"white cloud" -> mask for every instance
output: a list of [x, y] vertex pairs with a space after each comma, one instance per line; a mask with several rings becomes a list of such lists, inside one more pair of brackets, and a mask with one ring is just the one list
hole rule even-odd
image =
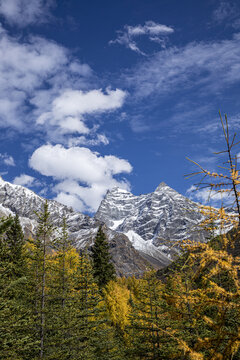
[[84, 136], [75, 137], [71, 137], [68, 142], [68, 146], [71, 147], [82, 145], [89, 146], [105, 145], [107, 145], [109, 144], [109, 140], [108, 139], [104, 134], [96, 134], [95, 138], [93, 138], [89, 139]]
[[74, 194], [74, 195], [64, 192], [59, 192], [55, 199], [57, 201], [70, 207], [71, 207], [76, 210], [81, 212], [85, 210], [86, 210], [86, 206], [84, 204], [77, 195]]
[[[63, 134], [68, 133], [75, 133], [86, 134], [90, 131], [83, 121], [77, 117], [72, 116], [68, 116], [64, 117], [64, 115], [59, 122], [60, 127]], [[53, 121], [54, 117], [50, 117], [49, 119], [51, 123]]]
[[30, 186], [34, 184], [32, 183], [34, 183], [36, 179], [33, 177], [26, 174], [21, 174], [21, 175], [14, 178], [13, 183], [14, 184], [24, 186]]
[[113, 110], [122, 106], [126, 94], [124, 91], [117, 89], [115, 90], [107, 89], [105, 95], [101, 89], [97, 89], [86, 92], [74, 90], [70, 90], [66, 91], [60, 96], [54, 100], [53, 105], [53, 112], [60, 116], [64, 115], [65, 116], [70, 114], [78, 116], [81, 116], [82, 114], [89, 113], [101, 112], [109, 110]]
[[50, 0], [0, 0], [0, 14], [5, 17], [7, 22], [12, 25], [16, 25], [20, 27], [24, 27], [28, 25], [45, 22], [49, 19], [50, 15], [50, 10], [54, 5], [56, 1]]
[[97, 79], [93, 74], [92, 69], [86, 64], [81, 63], [71, 55], [70, 51], [54, 42], [40, 37], [30, 36], [23, 38], [15, 38], [1, 27], [0, 34], [0, 128], [8, 128], [27, 133], [40, 131], [47, 141], [66, 144], [76, 141], [73, 136], [82, 135], [78, 143], [93, 145], [101, 144], [107, 144], [108, 140], [103, 135], [97, 134], [98, 126], [88, 126], [89, 115], [93, 116], [118, 109], [123, 105], [128, 92], [118, 89], [105, 88], [106, 90], [96, 88]]
[[100, 113], [108, 111], [112, 111], [121, 107], [126, 96], [126, 92], [119, 89], [113, 90], [107, 88], [105, 94], [102, 89], [96, 89], [88, 91], [76, 90], [64, 90], [62, 94], [53, 100], [50, 111], [41, 114], [37, 120], [37, 123], [41, 125], [45, 124], [54, 126], [55, 125], [59, 127], [63, 133], [74, 133], [86, 134], [90, 131], [84, 123], [83, 120], [84, 120], [83, 115], [90, 114]]
[[111, 155], [101, 156], [97, 153], [83, 147], [74, 147], [67, 149], [60, 145], [45, 145], [34, 151], [29, 161], [29, 166], [44, 175], [53, 177], [60, 182], [54, 187], [58, 194], [56, 200], [60, 199], [69, 205], [76, 201], [79, 210], [83, 210], [82, 203], [84, 203], [84, 210], [95, 211], [107, 190], [113, 187], [118, 186], [129, 190], [129, 184], [124, 180], [115, 179], [114, 176], [124, 173], [131, 173], [132, 167], [128, 161]]
[[154, 94], [170, 94], [174, 92], [197, 88], [199, 94], [204, 95], [218, 91], [222, 91], [227, 86], [234, 84], [240, 81], [240, 65], [239, 61], [240, 55], [240, 34], [234, 34], [233, 39], [214, 42], [196, 42], [190, 43], [183, 47], [178, 48], [176, 47], [164, 50], [156, 54], [149, 59], [142, 62], [125, 76], [126, 83], [135, 89], [135, 95], [139, 97], [148, 96]]
[[11, 156], [7, 154], [0, 154], [0, 159], [2, 159], [3, 163], [8, 166], [15, 166], [15, 162], [12, 156]]
[[[0, 35], [0, 127], [9, 127], [25, 132], [36, 131], [35, 126], [36, 119], [44, 113], [51, 111], [54, 100], [62, 97], [68, 91], [74, 91], [74, 89], [80, 89], [85, 90], [93, 86], [92, 79], [92, 69], [86, 64], [82, 64], [71, 56], [70, 52], [65, 48], [52, 41], [43, 38], [30, 36], [21, 41], [20, 38], [13, 38], [3, 28]], [[88, 129], [86, 125], [75, 116], [68, 115], [61, 123], [60, 129], [62, 134], [68, 134], [75, 130], [81, 133], [87, 133]], [[56, 130], [49, 125], [42, 128], [46, 131], [48, 138], [57, 137]], [[33, 106], [27, 106], [28, 102]]]
[[140, 25], [134, 26], [125, 25], [123, 30], [118, 31], [118, 36], [115, 40], [111, 40], [108, 44], [118, 44], [123, 45], [132, 50], [140, 54], [145, 55], [145, 53], [140, 50], [136, 42], [135, 38], [142, 36], [146, 36], [152, 41], [159, 43], [163, 47], [165, 47], [168, 36], [174, 32], [174, 30], [172, 27], [161, 24], [156, 23], [153, 21], [146, 21], [144, 25]]
[[57, 184], [55, 190], [58, 194], [56, 200], [65, 204], [71, 206], [80, 211], [85, 211], [87, 210], [92, 212], [96, 211], [107, 190], [115, 187], [119, 187], [124, 189], [129, 190], [129, 184], [123, 181], [121, 182], [109, 178], [103, 183], [93, 183], [91, 186], [87, 187], [79, 185], [78, 182], [71, 180], [66, 180]]
[[234, 202], [233, 196], [230, 194], [226, 192], [221, 193], [221, 192], [214, 190], [209, 189], [211, 188], [203, 188], [198, 189], [196, 186], [192, 185], [186, 192], [190, 199], [197, 201], [205, 205], [210, 204], [215, 207], [220, 206], [224, 203], [227, 205], [229, 205]]
[[[55, 143], [60, 143], [70, 146], [68, 150], [61, 147], [53, 147], [36, 149], [29, 163], [37, 170], [62, 182], [70, 179], [79, 182], [78, 194], [70, 194], [69, 191], [57, 190], [57, 199], [63, 199], [73, 207], [73, 200], [79, 209], [95, 209], [108, 187], [119, 185], [129, 187], [126, 181], [115, 180], [115, 177], [124, 172], [129, 173], [132, 166], [126, 161], [113, 156], [107, 156], [103, 157], [85, 148], [71, 148], [77, 145], [106, 145], [110, 142], [105, 135], [97, 133], [99, 128], [91, 119], [92, 124], [91, 128], [87, 122], [89, 118], [104, 113], [114, 111], [122, 106], [127, 95], [124, 90], [106, 88], [106, 90], [101, 89], [96, 85], [98, 81], [90, 67], [74, 58], [68, 50], [52, 41], [39, 37], [15, 38], [0, 26], [0, 127], [35, 134], [39, 131], [46, 140]], [[38, 184], [33, 178], [23, 174], [14, 179], [15, 183], [29, 186]], [[15, 161], [5, 157], [4, 162], [13, 165]], [[45, 157], [45, 165], [40, 161]], [[39, 158], [39, 164], [35, 163], [36, 158]], [[55, 168], [51, 158], [56, 162]], [[83, 175], [79, 175], [82, 171]]]

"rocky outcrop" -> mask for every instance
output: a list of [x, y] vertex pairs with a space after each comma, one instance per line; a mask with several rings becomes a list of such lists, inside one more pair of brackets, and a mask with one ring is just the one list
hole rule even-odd
[[[202, 219], [202, 215], [198, 212], [198, 205], [175, 191], [162, 182], [153, 193], [137, 196], [118, 188], [108, 191], [95, 216], [91, 217], [76, 211], [69, 207], [52, 200], [48, 201], [52, 222], [56, 228], [60, 227], [63, 217], [65, 217], [70, 237], [74, 246], [78, 249], [90, 249], [94, 240], [100, 224], [105, 224], [104, 229], [109, 242], [113, 261], [119, 275], [141, 275], [150, 265], [156, 268], [166, 267], [178, 253], [178, 241], [188, 238], [199, 241], [205, 241], [205, 234], [199, 231], [197, 226]], [[37, 224], [37, 217], [36, 212], [40, 211], [46, 199], [39, 196], [32, 191], [22, 186], [11, 184], [0, 179], [0, 215], [18, 214], [26, 236], [34, 235]]]
[[[6, 182], [0, 179], [0, 216], [5, 216], [18, 214], [26, 237], [34, 236], [37, 225], [37, 217], [36, 213], [42, 209], [45, 199], [39, 196], [32, 191], [24, 187]], [[48, 203], [52, 221], [56, 228], [60, 227], [64, 215], [68, 228], [69, 236], [74, 246], [78, 249], [90, 249], [96, 236], [97, 230], [102, 222], [96, 219], [75, 211], [71, 208], [57, 202], [49, 199]], [[104, 225], [103, 229], [107, 236], [110, 246], [110, 250], [118, 275], [125, 276], [135, 275], [140, 276], [149, 268], [150, 264], [134, 247], [126, 235], [119, 233], [113, 231]]]
[[127, 235], [136, 249], [159, 260], [164, 255], [171, 259], [176, 252], [178, 242], [185, 239], [190, 239], [196, 241], [205, 241], [206, 233], [199, 230], [198, 226], [203, 218], [199, 211], [198, 205], [175, 191], [162, 182], [153, 193], [136, 196], [127, 191], [115, 188], [107, 193], [98, 210], [95, 216], [98, 220], [103, 221], [109, 227], [115, 231], [121, 232]]

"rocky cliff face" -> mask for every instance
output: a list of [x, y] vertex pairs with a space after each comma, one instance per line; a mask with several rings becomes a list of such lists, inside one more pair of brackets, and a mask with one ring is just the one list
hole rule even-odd
[[[178, 250], [174, 245], [180, 240], [188, 238], [196, 240], [204, 241], [204, 234], [198, 230], [197, 225], [202, 218], [198, 211], [198, 206], [162, 182], [153, 193], [135, 196], [129, 192], [116, 188], [107, 193], [96, 214], [93, 218], [78, 212], [73, 211], [73, 209], [52, 200], [48, 202], [53, 224], [57, 227], [61, 226], [62, 218], [65, 215], [70, 238], [76, 248], [85, 248], [90, 249], [100, 224], [104, 224], [104, 230], [109, 240], [112, 257], [119, 275], [140, 275], [151, 265], [157, 268], [167, 266]], [[34, 234], [37, 224], [37, 217], [35, 213], [40, 211], [43, 206], [45, 199], [37, 195], [32, 191], [22, 186], [11, 184], [0, 179], [0, 215], [18, 214], [26, 235]]]
[[160, 252], [170, 257], [177, 251], [174, 247], [178, 242], [184, 239], [189, 239], [197, 241], [205, 241], [205, 234], [199, 230], [198, 225], [203, 218], [198, 209], [198, 205], [175, 191], [162, 182], [153, 193], [137, 196], [132, 195], [131, 193], [121, 189], [115, 188], [107, 193], [105, 198], [101, 203], [95, 217], [97, 219], [104, 222], [109, 228], [127, 235], [136, 249], [154, 257], [158, 257]]
[[[27, 188], [17, 185], [11, 184], [0, 179], [0, 216], [5, 216], [17, 214], [19, 215], [22, 227], [26, 236], [32, 235], [33, 237], [37, 226], [37, 216], [34, 212], [38, 212], [42, 209], [45, 199], [39, 196]], [[68, 228], [69, 235], [74, 246], [79, 249], [84, 248], [90, 249], [96, 235], [99, 225], [103, 223], [96, 219], [72, 210], [73, 209], [49, 199], [48, 204], [52, 222], [56, 227], [60, 227], [64, 215], [65, 216]], [[113, 231], [104, 225], [104, 230], [109, 240], [111, 254], [118, 274], [127, 276], [134, 275], [141, 275], [150, 265], [133, 246], [127, 236]]]

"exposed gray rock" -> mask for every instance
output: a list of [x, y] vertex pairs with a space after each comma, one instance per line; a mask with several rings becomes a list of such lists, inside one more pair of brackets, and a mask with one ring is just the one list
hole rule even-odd
[[[53, 200], [48, 201], [52, 222], [56, 227], [60, 227], [63, 217], [65, 216], [70, 238], [74, 246], [79, 249], [84, 248], [90, 249], [92, 245], [100, 224], [105, 224], [104, 229], [110, 245], [113, 260], [119, 275], [140, 275], [151, 265], [156, 268], [164, 267], [168, 265], [178, 252], [178, 241], [188, 238], [199, 241], [205, 241], [205, 234], [199, 231], [197, 226], [202, 219], [202, 215], [198, 212], [198, 205], [169, 187], [165, 183], [161, 183], [153, 193], [137, 196], [118, 188], [108, 191], [96, 214], [93, 218], [83, 214]], [[45, 199], [39, 196], [32, 191], [22, 186], [11, 184], [0, 179], [0, 215], [18, 214], [26, 236], [34, 235], [37, 224], [37, 213], [42, 209]]]
[[[26, 237], [34, 236], [37, 225], [37, 217], [36, 213], [42, 209], [46, 199], [39, 196], [32, 191], [24, 187], [11, 184], [0, 179], [0, 216], [5, 216], [18, 214]], [[73, 209], [49, 199], [48, 204], [52, 222], [57, 228], [61, 226], [63, 216], [65, 216], [68, 228], [69, 236], [74, 246], [78, 249], [86, 248], [90, 249], [96, 236], [97, 230], [102, 222], [96, 219], [72, 210]], [[127, 236], [113, 231], [104, 226], [104, 230], [107, 236], [110, 246], [110, 250], [118, 275], [123, 275], [127, 276], [134, 275], [140, 276], [149, 268], [150, 264], [132, 245]]]
[[136, 249], [144, 253], [162, 261], [161, 256], [164, 255], [172, 258], [178, 249], [177, 245], [181, 240], [188, 239], [196, 241], [205, 241], [206, 233], [199, 230], [198, 224], [203, 220], [203, 216], [199, 211], [199, 206], [185, 197], [181, 195], [162, 182], [153, 193], [137, 196], [135, 196], [129, 192], [118, 188], [108, 191], [95, 216], [99, 220], [104, 222], [112, 229], [123, 233], [127, 235]]

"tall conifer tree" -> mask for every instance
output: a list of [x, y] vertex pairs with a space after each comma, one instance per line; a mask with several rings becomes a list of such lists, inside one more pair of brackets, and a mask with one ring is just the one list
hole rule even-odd
[[20, 223], [18, 215], [16, 214], [11, 225], [7, 231], [6, 232], [6, 241], [7, 243], [10, 260], [10, 261], [13, 265], [12, 272], [13, 270], [13, 275], [17, 276], [21, 276], [24, 272], [24, 235]]
[[109, 245], [107, 241], [106, 236], [103, 231], [101, 226], [100, 226], [93, 246], [92, 249], [92, 254], [91, 254], [93, 262], [93, 272], [95, 279], [98, 284], [100, 288], [105, 286], [109, 281], [115, 278], [115, 269], [113, 264], [111, 261], [111, 256], [109, 252]]
[[28, 278], [27, 259], [24, 244], [24, 237], [18, 216], [16, 214], [15, 218], [10, 217], [7, 222], [3, 222], [6, 232], [1, 238], [0, 265], [0, 327], [0, 359], [32, 359], [32, 347], [36, 344], [33, 335], [32, 321], [33, 315], [29, 302], [30, 294], [28, 284]]
[[36, 235], [36, 239], [34, 241], [34, 245], [35, 249], [33, 259], [33, 264], [35, 272], [35, 309], [37, 317], [37, 328], [39, 329], [40, 351], [40, 359], [45, 358], [45, 347], [46, 325], [46, 300], [47, 282], [48, 280], [47, 275], [49, 271], [49, 253], [51, 252], [52, 238], [54, 228], [50, 218], [50, 213], [48, 209], [48, 202], [46, 201], [41, 212], [36, 214], [38, 218], [38, 226]]

